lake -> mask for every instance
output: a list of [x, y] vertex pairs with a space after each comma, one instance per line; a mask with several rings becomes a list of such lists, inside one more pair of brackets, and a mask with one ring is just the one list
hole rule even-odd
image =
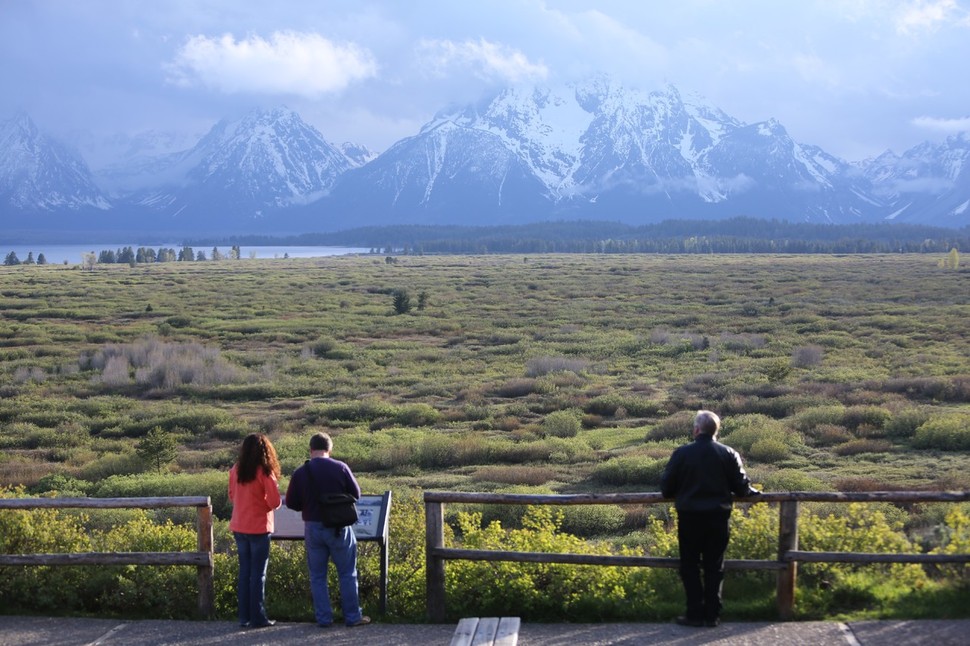
[[[136, 250], [140, 247], [152, 248], [156, 251], [160, 248], [174, 248], [177, 254], [182, 245], [171, 243], [149, 244], [113, 243], [74, 245], [53, 244], [49, 245], [40, 243], [31, 245], [13, 245], [0, 247], [0, 253], [5, 258], [12, 250], [22, 263], [31, 251], [35, 260], [42, 253], [49, 264], [81, 264], [83, 254], [92, 252], [98, 254], [104, 250], [116, 251], [129, 246]], [[251, 246], [241, 245], [241, 255], [242, 259], [253, 258], [309, 258], [342, 255], [369, 253], [369, 248], [336, 247], [332, 246]], [[212, 253], [212, 247], [192, 246], [196, 254], [201, 249], [209, 259]], [[216, 246], [224, 256], [229, 255], [230, 245]]]

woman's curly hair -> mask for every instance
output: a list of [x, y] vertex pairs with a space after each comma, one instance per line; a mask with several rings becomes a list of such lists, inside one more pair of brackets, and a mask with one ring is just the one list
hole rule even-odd
[[266, 476], [273, 475], [279, 479], [281, 471], [276, 451], [269, 439], [266, 435], [253, 433], [247, 436], [243, 441], [239, 454], [237, 465], [237, 479], [240, 484], [252, 481], [257, 477], [258, 469], [261, 467]]

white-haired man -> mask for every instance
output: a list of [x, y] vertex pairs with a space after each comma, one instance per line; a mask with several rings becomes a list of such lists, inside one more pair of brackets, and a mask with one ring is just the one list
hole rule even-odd
[[733, 496], [744, 497], [760, 494], [752, 486], [736, 450], [716, 441], [721, 419], [712, 411], [702, 410], [695, 415], [693, 427], [693, 442], [675, 449], [661, 476], [661, 491], [665, 497], [674, 499], [678, 517], [678, 539], [680, 555], [680, 574], [686, 594], [686, 615], [677, 618], [677, 623], [686, 626], [717, 626], [720, 621], [724, 558], [729, 539], [729, 519], [733, 504]]

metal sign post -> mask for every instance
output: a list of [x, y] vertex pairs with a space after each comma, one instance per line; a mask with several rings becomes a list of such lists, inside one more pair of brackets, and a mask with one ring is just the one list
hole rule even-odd
[[[381, 495], [362, 495], [357, 504], [359, 520], [352, 528], [358, 542], [377, 542], [380, 547], [381, 558], [380, 579], [380, 609], [383, 614], [387, 612], [388, 580], [388, 561], [389, 517], [392, 495], [390, 490]], [[304, 540], [304, 523], [300, 512], [289, 509], [284, 505], [275, 511], [273, 540]]]

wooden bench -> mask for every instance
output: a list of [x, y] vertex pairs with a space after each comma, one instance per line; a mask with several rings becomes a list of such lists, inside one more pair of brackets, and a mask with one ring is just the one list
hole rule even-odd
[[492, 617], [480, 618], [461, 618], [451, 641], [451, 646], [516, 646], [520, 624], [520, 617], [506, 617], [500, 618]]

